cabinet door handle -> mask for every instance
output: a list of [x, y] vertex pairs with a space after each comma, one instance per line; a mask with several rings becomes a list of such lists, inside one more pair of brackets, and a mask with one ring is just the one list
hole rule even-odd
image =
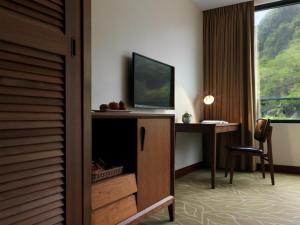
[[144, 145], [145, 139], [146, 131], [145, 127], [141, 127], [141, 151], [145, 150], [144, 149]]

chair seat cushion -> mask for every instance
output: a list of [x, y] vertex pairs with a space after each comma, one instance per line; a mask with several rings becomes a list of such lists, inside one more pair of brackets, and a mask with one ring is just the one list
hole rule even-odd
[[255, 147], [249, 146], [242, 146], [228, 145], [230, 146], [226, 146], [228, 150], [233, 151], [246, 152], [251, 153], [255, 153], [260, 154], [264, 152], [260, 149]]

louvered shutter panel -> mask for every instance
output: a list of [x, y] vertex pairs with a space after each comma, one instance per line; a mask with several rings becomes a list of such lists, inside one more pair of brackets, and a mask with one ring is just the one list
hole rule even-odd
[[65, 17], [66, 2], [62, 0], [0, 0], [0, 7], [0, 221], [1, 225], [65, 224], [66, 218], [66, 122], [66, 89], [67, 59], [70, 50]]

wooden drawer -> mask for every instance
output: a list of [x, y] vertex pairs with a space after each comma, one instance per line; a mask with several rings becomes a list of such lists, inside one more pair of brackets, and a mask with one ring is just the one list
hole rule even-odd
[[128, 218], [138, 212], [137, 211], [136, 200], [134, 195], [131, 195], [111, 204], [101, 208], [92, 212], [92, 221], [91, 225], [115, 225], [120, 222]]
[[123, 175], [106, 180], [103, 181], [92, 185], [91, 199], [92, 209], [93, 210], [97, 209], [104, 206], [114, 202], [130, 195], [137, 192], [137, 188], [135, 175], [133, 174], [129, 174], [127, 175]]

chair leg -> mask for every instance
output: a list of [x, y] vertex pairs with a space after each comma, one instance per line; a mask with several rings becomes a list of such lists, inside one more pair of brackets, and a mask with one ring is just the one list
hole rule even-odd
[[230, 163], [230, 183], [231, 185], [233, 181], [233, 177], [235, 165], [235, 159], [236, 155], [234, 153], [230, 153], [230, 160], [231, 158]]
[[270, 126], [268, 130], [267, 144], [268, 148], [268, 157], [270, 172], [272, 185], [275, 185], [274, 174], [273, 155], [272, 157], [272, 144], [271, 140], [272, 132], [272, 127]]
[[230, 159], [231, 161], [230, 154], [229, 150], [227, 150], [226, 154], [225, 169], [225, 176], [227, 179], [228, 174]]
[[262, 176], [265, 180], [265, 167], [264, 156], [262, 155], [261, 154], [260, 158], [261, 166]]
[[275, 185], [274, 172], [274, 168], [273, 161], [271, 158], [269, 161], [269, 166], [271, 179], [272, 185]]

